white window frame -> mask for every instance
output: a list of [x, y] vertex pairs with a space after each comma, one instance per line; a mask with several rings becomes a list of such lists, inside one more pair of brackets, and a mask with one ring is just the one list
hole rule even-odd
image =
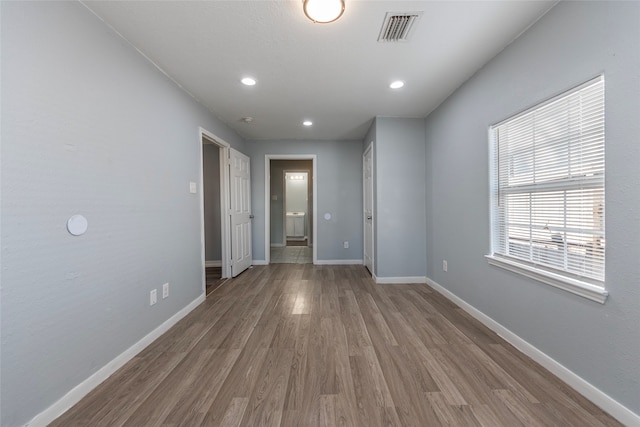
[[[500, 223], [499, 214], [500, 210], [499, 203], [501, 191], [499, 187], [498, 142], [496, 138], [497, 129], [506, 124], [531, 114], [556, 101], [570, 97], [582, 89], [599, 83], [603, 85], [604, 91], [604, 76], [600, 76], [563, 93], [489, 127], [490, 172], [491, 210], [491, 253], [485, 257], [489, 264], [508, 270], [603, 304], [607, 300], [608, 293], [604, 286], [604, 281], [582, 276], [534, 262], [533, 259], [525, 260], [508, 254], [504, 247], [509, 247], [509, 236], [504, 236], [506, 224]], [[551, 182], [537, 185], [545, 191], [551, 191], [545, 187], [561, 190], [570, 190], [575, 189], [575, 183], [570, 179], [565, 178], [557, 182]], [[604, 176], [587, 179], [583, 177], [580, 186], [591, 185], [601, 186], [604, 192]], [[508, 191], [518, 194], [511, 186]], [[529, 184], [522, 187], [532, 187], [537, 184]]]

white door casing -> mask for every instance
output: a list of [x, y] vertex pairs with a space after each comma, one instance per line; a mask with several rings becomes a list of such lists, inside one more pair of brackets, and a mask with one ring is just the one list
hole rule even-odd
[[364, 264], [369, 271], [374, 275], [374, 252], [373, 207], [373, 149], [371, 144], [364, 153], [363, 158], [363, 183], [364, 229]]
[[250, 180], [250, 158], [231, 148], [230, 153], [230, 159], [231, 207], [230, 211], [231, 223], [231, 231], [232, 261], [231, 265], [232, 277], [235, 277], [252, 265], [251, 230]]

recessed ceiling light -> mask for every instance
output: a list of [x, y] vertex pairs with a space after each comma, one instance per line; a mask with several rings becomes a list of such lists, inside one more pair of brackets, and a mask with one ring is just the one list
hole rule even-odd
[[304, 122], [303, 120], [303, 125], [306, 126], [312, 126], [313, 122], [309, 120], [305, 120]]
[[390, 84], [389, 87], [393, 89], [398, 89], [403, 87], [405, 82], [397, 80], [399, 81], [395, 81]]
[[254, 78], [248, 77], [246, 77], [241, 80], [241, 81], [244, 85], [251, 86], [255, 85], [256, 84], [256, 80]]

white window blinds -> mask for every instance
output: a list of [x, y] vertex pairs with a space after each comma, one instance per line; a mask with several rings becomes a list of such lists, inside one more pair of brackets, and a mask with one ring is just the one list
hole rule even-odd
[[574, 279], [585, 280], [598, 286], [603, 286], [605, 261], [604, 182], [605, 161], [604, 148], [604, 78], [601, 76], [555, 98], [489, 128], [493, 153], [492, 182], [492, 250], [494, 256], [501, 256]]

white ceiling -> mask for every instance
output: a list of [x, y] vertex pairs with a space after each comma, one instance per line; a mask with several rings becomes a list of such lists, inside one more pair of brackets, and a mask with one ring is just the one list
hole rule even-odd
[[[362, 139], [374, 116], [425, 117], [458, 87], [554, 5], [557, 1], [405, 1], [347, 0], [344, 16], [332, 24], [314, 24], [302, 14], [302, 1], [224, 1], [84, 1], [85, 5], [110, 25], [214, 114], [247, 139]], [[377, 40], [386, 12], [424, 11], [409, 42], [379, 43]], [[256, 77], [258, 84], [252, 87], [243, 86], [239, 80], [245, 76]], [[401, 90], [390, 90], [389, 83], [397, 78], [407, 83]], [[302, 127], [303, 118], [313, 120], [313, 127]], [[253, 123], [244, 123], [241, 119], [248, 116], [253, 117]]]

